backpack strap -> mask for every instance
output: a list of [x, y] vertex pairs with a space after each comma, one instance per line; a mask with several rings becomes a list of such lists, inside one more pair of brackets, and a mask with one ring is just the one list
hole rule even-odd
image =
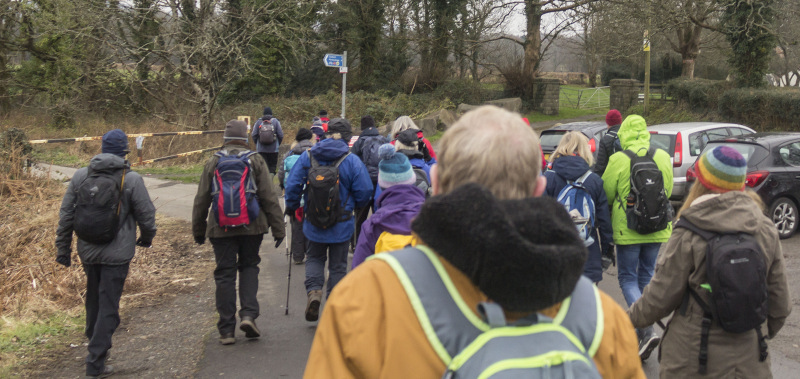
[[585, 181], [593, 172], [592, 170], [587, 170], [584, 174], [575, 180], [574, 182], [576, 185], [583, 186], [583, 184]]
[[400, 281], [431, 346], [445, 365], [449, 365], [452, 359], [484, 331], [488, 331], [491, 327], [470, 309], [459, 293], [438, 257], [426, 246], [419, 245], [414, 248], [408, 248], [392, 252], [373, 255], [370, 259], [380, 259], [389, 264]]
[[553, 323], [563, 326], [572, 332], [581, 342], [590, 356], [594, 356], [598, 350], [604, 331], [604, 314], [602, 308], [599, 291], [587, 277], [581, 276], [571, 295], [563, 301], [558, 313], [553, 320]]
[[711, 232], [707, 231], [698, 227], [684, 218], [680, 218], [673, 227], [673, 229], [678, 228], [684, 228], [700, 236], [705, 240], [708, 241], [715, 237], [718, 234]]

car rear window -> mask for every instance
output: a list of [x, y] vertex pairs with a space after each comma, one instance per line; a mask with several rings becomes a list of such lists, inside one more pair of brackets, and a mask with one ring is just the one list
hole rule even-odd
[[676, 136], [669, 134], [651, 134], [650, 139], [651, 147], [659, 148], [667, 152], [670, 156], [674, 155], [675, 144], [675, 140]]
[[563, 136], [567, 132], [563, 131], [543, 131], [540, 137], [540, 142], [543, 147], [555, 148], [558, 144]]
[[718, 146], [727, 146], [732, 148], [738, 151], [745, 159], [748, 163], [748, 166], [752, 166], [752, 164], [758, 162], [752, 162], [752, 159], [755, 154], [756, 150], [759, 146], [751, 144], [742, 143], [720, 142], [710, 142], [702, 152], [708, 151]]

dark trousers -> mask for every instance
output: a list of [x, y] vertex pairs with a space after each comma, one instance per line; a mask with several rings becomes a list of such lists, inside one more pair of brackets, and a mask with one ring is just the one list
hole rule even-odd
[[[356, 215], [355, 226], [355, 232], [352, 239], [352, 246], [354, 250], [357, 243], [361, 228], [362, 224], [368, 219], [371, 209], [374, 214], [374, 199], [370, 199], [369, 205], [363, 208], [357, 209]], [[377, 182], [373, 182], [373, 194], [375, 193], [375, 189], [377, 185]]]
[[263, 239], [263, 234], [218, 238], [209, 238], [215, 252], [216, 265], [214, 276], [216, 287], [215, 299], [219, 318], [217, 325], [220, 335], [234, 332], [236, 324], [236, 286], [237, 270], [239, 275], [239, 299], [241, 308], [239, 313], [239, 317], [249, 316], [255, 319], [259, 316], [259, 305], [257, 300], [258, 280], [260, 258], [259, 253], [260, 246]]
[[87, 277], [87, 288], [85, 305], [86, 311], [86, 321], [85, 334], [89, 340], [86, 362], [86, 376], [97, 376], [103, 372], [108, 351], [112, 346], [112, 336], [120, 322], [119, 311], [119, 305], [124, 285], [129, 269], [129, 263], [119, 265], [87, 264], [82, 265]]
[[301, 262], [305, 259], [307, 250], [308, 252], [309, 242], [303, 232], [303, 221], [298, 221], [294, 215], [290, 215], [291, 231], [291, 252], [294, 262]]
[[278, 152], [270, 153], [261, 152], [260, 154], [266, 162], [268, 167], [269, 172], [274, 175], [275, 175], [277, 171], [276, 171], [278, 159]]
[[326, 298], [338, 282], [344, 277], [347, 272], [347, 256], [349, 241], [338, 243], [319, 243], [310, 241], [306, 265], [306, 274], [305, 285], [307, 293], [313, 290], [321, 290], [325, 281], [324, 270], [325, 272], [325, 264], [329, 255], [330, 259], [328, 266], [329, 273]]

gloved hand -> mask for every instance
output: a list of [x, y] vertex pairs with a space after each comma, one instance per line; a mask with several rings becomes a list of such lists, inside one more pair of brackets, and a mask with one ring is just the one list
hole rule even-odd
[[195, 236], [194, 239], [196, 244], [201, 245], [203, 245], [205, 242], [205, 237], [201, 237]]
[[293, 208], [286, 207], [284, 211], [284, 214], [289, 216], [291, 217], [295, 215], [295, 213], [296, 209], [291, 209]]
[[616, 266], [616, 259], [614, 253], [614, 245], [608, 245], [602, 249], [601, 263], [603, 271], [605, 271], [612, 265]]
[[136, 246], [148, 248], [152, 246], [152, 240], [146, 239], [142, 237], [139, 237], [136, 242]]
[[56, 262], [66, 267], [70, 267], [71, 265], [71, 259], [70, 255], [57, 255], [56, 260]]
[[284, 239], [283, 237], [281, 238], [275, 238], [275, 248], [278, 248], [282, 243]]

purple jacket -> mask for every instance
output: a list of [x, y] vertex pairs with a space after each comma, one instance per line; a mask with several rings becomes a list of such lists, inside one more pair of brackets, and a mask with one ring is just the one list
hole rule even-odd
[[376, 202], [381, 206], [369, 219], [363, 223], [352, 260], [352, 269], [364, 262], [365, 259], [374, 254], [376, 242], [383, 232], [406, 235], [411, 235], [411, 221], [419, 212], [425, 199], [423, 191], [413, 185], [404, 184], [391, 186], [383, 192]]

